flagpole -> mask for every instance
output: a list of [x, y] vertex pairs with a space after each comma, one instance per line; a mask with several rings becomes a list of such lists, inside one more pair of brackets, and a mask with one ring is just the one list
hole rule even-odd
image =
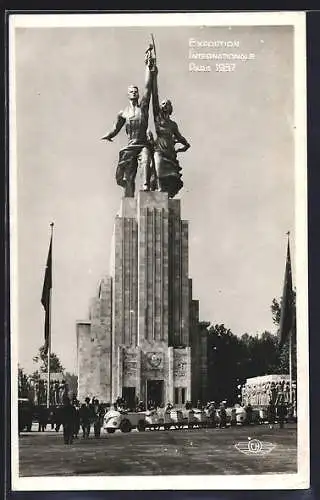
[[[52, 286], [49, 291], [49, 300], [48, 321], [48, 339], [47, 360], [47, 408], [51, 407], [50, 406], [50, 370], [51, 348], [51, 304], [52, 290]], [[53, 221], [50, 225], [51, 229], [51, 245], [54, 245], [53, 244], [53, 229], [54, 225]], [[51, 253], [52, 251], [52, 246], [51, 247]]]
[[[292, 323], [291, 327], [291, 331], [289, 333], [289, 381], [289, 386], [290, 390], [289, 395], [289, 401], [291, 405], [292, 403], [292, 376], [293, 372], [292, 359], [292, 343], [293, 327], [293, 323]], [[288, 242], [288, 247], [289, 249], [290, 241], [290, 231], [287, 232]], [[292, 316], [292, 320], [293, 322], [293, 317]], [[293, 315], [292, 311], [291, 312]]]
[[292, 329], [289, 335], [289, 375], [290, 393], [290, 404], [292, 404], [292, 365]]
[[294, 311], [294, 299], [292, 281], [291, 259], [290, 254], [290, 230], [287, 233], [287, 251], [283, 291], [281, 303], [280, 325], [279, 332], [279, 346], [281, 350], [285, 343], [288, 345], [289, 353], [288, 352], [289, 375], [289, 397], [290, 403], [292, 403], [293, 367], [293, 359], [292, 352], [294, 325], [295, 312]]
[[48, 339], [47, 360], [47, 408], [51, 407], [50, 406], [50, 368], [51, 348], [51, 290], [50, 288], [49, 295], [49, 305], [50, 303], [49, 310], [49, 318], [48, 322], [49, 324], [48, 335]]

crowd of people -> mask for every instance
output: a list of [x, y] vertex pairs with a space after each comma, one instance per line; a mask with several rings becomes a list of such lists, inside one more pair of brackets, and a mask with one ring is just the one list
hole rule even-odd
[[[30, 380], [28, 392], [28, 397], [30, 401], [32, 401], [35, 406], [42, 405], [46, 404], [47, 400], [47, 383], [44, 379], [40, 379], [36, 381]], [[62, 405], [64, 398], [68, 395], [69, 391], [69, 387], [65, 380], [60, 381], [55, 379], [50, 381], [50, 393], [49, 400], [51, 406], [55, 406]]]
[[76, 397], [70, 398], [65, 395], [61, 405], [47, 408], [44, 406], [40, 406], [37, 413], [38, 427], [38, 431], [45, 431], [48, 425], [57, 432], [63, 427], [63, 436], [65, 444], [72, 444], [73, 440], [78, 438], [81, 429], [83, 438], [88, 438], [92, 428], [96, 438], [100, 437], [104, 417], [106, 409], [104, 405], [100, 404], [99, 399], [86, 397], [84, 404], [80, 404]]
[[283, 379], [276, 382], [269, 381], [258, 382], [253, 384], [247, 384], [242, 387], [242, 400], [245, 405], [250, 404], [256, 406], [268, 406], [271, 401], [276, 406], [280, 401], [280, 400], [286, 404], [296, 401], [296, 384], [292, 383], [292, 397], [290, 402], [290, 381]]
[[[97, 398], [86, 397], [82, 405], [74, 395], [70, 400], [65, 384], [63, 388], [62, 399], [57, 400], [61, 403], [47, 408], [43, 405], [38, 407], [38, 431], [45, 431], [48, 424], [58, 432], [63, 426], [63, 438], [65, 444], [72, 444], [74, 440], [78, 438], [81, 431], [84, 439], [89, 438], [92, 428], [95, 439], [101, 436], [101, 430], [106, 412], [110, 410], [143, 412], [161, 409], [170, 413], [175, 407], [170, 403], [158, 406], [152, 401], [146, 403], [137, 400], [134, 408], [130, 407], [124, 399], [119, 397], [112, 405], [99, 402]], [[199, 400], [195, 406], [190, 401], [186, 401], [183, 409], [188, 410], [195, 408], [203, 411], [221, 428], [225, 428], [228, 420], [231, 426], [237, 424], [237, 408], [243, 407], [246, 413], [245, 425], [254, 423], [254, 405], [250, 402], [261, 401], [261, 399], [244, 399], [242, 405], [235, 405], [231, 410], [231, 415], [227, 416], [227, 401], [218, 402], [213, 401], [204, 403]], [[280, 389], [276, 395], [272, 392], [273, 387], [271, 382], [268, 402], [265, 406], [267, 422], [272, 428], [277, 421], [283, 427], [286, 418], [293, 417], [293, 406], [282, 393], [286, 394], [285, 387], [280, 384]]]
[[[260, 415], [250, 402], [246, 404], [245, 403], [237, 404], [232, 407], [228, 419], [227, 408], [228, 406], [227, 401], [216, 402], [212, 401], [205, 403], [198, 400], [195, 406], [191, 401], [185, 401], [184, 410], [191, 410], [195, 408], [205, 412], [208, 417], [220, 428], [226, 428], [228, 421], [232, 427], [237, 425], [237, 409], [243, 408], [246, 415], [245, 421], [241, 422], [245, 425], [249, 425], [262, 421], [266, 421], [272, 429], [276, 422], [283, 429], [286, 419], [295, 419], [294, 409], [294, 405], [289, 402], [285, 399], [279, 396], [274, 400], [270, 399], [264, 408], [263, 416]], [[148, 401], [147, 406], [143, 401], [139, 401], [135, 408], [129, 408], [126, 402], [123, 398], [118, 398], [115, 403], [111, 405], [111, 409], [122, 411], [142, 411], [163, 410], [168, 413], [174, 409], [174, 405], [169, 402], [158, 406], [152, 401]]]

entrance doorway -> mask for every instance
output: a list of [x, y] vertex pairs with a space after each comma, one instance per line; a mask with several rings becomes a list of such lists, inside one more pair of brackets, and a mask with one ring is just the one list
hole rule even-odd
[[123, 387], [122, 390], [122, 398], [125, 402], [127, 407], [132, 410], [135, 409], [136, 405], [136, 388], [134, 387]]
[[177, 405], [181, 406], [185, 404], [186, 402], [186, 388], [184, 387], [176, 387], [175, 390], [174, 395], [175, 393], [174, 403]]
[[163, 404], [163, 389], [164, 381], [162, 380], [147, 380], [147, 406], [151, 405], [155, 406], [159, 406]]

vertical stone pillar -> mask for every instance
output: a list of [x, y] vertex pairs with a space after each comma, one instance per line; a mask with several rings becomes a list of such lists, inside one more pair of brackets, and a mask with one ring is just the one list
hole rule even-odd
[[88, 394], [89, 389], [90, 391], [91, 379], [91, 372], [90, 368], [91, 358], [91, 347], [90, 343], [91, 337], [91, 321], [79, 321], [76, 323], [77, 343], [77, 361], [78, 383], [78, 399], [82, 402]]
[[115, 220], [114, 231], [114, 247], [111, 252], [114, 252], [113, 266], [114, 266], [111, 272], [113, 276], [113, 331], [112, 340], [114, 355], [117, 356], [117, 349], [119, 344], [122, 344], [123, 338], [124, 319], [123, 300], [123, 271], [124, 273], [123, 264], [123, 219], [117, 216]]
[[160, 261], [161, 268], [160, 281], [161, 306], [160, 311], [160, 340], [168, 344], [168, 339], [169, 335], [168, 330], [168, 326], [169, 322], [168, 317], [169, 312], [168, 299], [169, 275], [168, 276], [169, 262], [168, 256], [169, 250], [169, 242], [168, 238], [169, 234], [168, 227], [168, 211], [162, 207], [161, 212], [160, 239], [161, 256]]
[[137, 241], [136, 200], [129, 198], [123, 198], [119, 213], [116, 217], [115, 221], [111, 265], [112, 266], [111, 273], [113, 277], [113, 345], [115, 350], [119, 344], [133, 346], [137, 345], [138, 298], [138, 265], [137, 260], [138, 256]]
[[139, 346], [146, 336], [147, 312], [146, 294], [147, 290], [147, 253], [146, 249], [147, 243], [147, 230], [146, 211], [142, 212], [139, 203], [138, 206], [138, 279], [138, 344]]
[[138, 346], [145, 341], [150, 342], [166, 341], [168, 334], [168, 321], [167, 317], [168, 299], [168, 197], [167, 193], [149, 192], [138, 192], [138, 208], [137, 212], [138, 226], [138, 320]]
[[187, 401], [191, 401], [191, 386], [192, 376], [191, 357], [191, 347], [187, 347], [186, 349], [187, 359], [187, 374], [186, 378], [187, 386], [186, 395], [186, 399]]
[[168, 243], [169, 247], [169, 278], [168, 289], [169, 311], [169, 346], [177, 346], [181, 345], [180, 332], [181, 308], [181, 298], [180, 294], [181, 286], [180, 237], [180, 204], [179, 200], [169, 200], [169, 239]]
[[168, 347], [168, 375], [166, 387], [166, 402], [169, 402], [174, 403], [174, 374], [173, 370], [174, 364], [174, 351], [173, 347]]
[[138, 225], [136, 219], [130, 218], [130, 230], [131, 234], [130, 243], [130, 267], [131, 271], [130, 276], [130, 305], [129, 303], [130, 311], [130, 336], [130, 344], [133, 346], [137, 346], [138, 342]]
[[142, 400], [141, 381], [141, 361], [142, 363], [141, 354], [141, 349], [139, 348], [137, 348], [136, 367], [136, 394], [140, 401], [141, 400]]
[[115, 395], [114, 400], [118, 397], [122, 397], [123, 376], [123, 348], [122, 346], [118, 346], [118, 356], [117, 383], [116, 391]]
[[189, 273], [188, 264], [189, 260], [188, 239], [188, 221], [181, 221], [181, 292], [180, 290], [181, 298], [181, 335], [182, 345], [186, 346], [190, 346], [189, 323], [189, 286], [190, 288], [189, 279]]
[[168, 315], [169, 324], [168, 328], [169, 332], [169, 345], [176, 347], [189, 345], [189, 288], [188, 265], [188, 221], [181, 221], [180, 210], [180, 200], [169, 200], [169, 224], [168, 231], [169, 263], [168, 304], [169, 308]]

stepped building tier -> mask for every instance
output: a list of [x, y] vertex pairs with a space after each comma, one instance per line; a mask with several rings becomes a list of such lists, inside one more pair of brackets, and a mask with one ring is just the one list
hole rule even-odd
[[77, 321], [78, 383], [78, 395], [80, 400], [93, 396], [104, 402], [113, 402], [121, 396], [129, 407], [134, 407], [138, 401], [159, 405], [169, 402], [182, 406], [187, 401], [206, 400], [207, 380], [207, 323], [199, 322], [199, 302], [192, 299], [192, 283], [188, 273], [188, 222], [181, 219], [180, 200], [169, 198], [167, 193], [139, 191], [136, 198], [123, 197], [115, 223], [111, 251], [110, 275], [101, 280], [97, 296], [91, 301], [89, 321]]

